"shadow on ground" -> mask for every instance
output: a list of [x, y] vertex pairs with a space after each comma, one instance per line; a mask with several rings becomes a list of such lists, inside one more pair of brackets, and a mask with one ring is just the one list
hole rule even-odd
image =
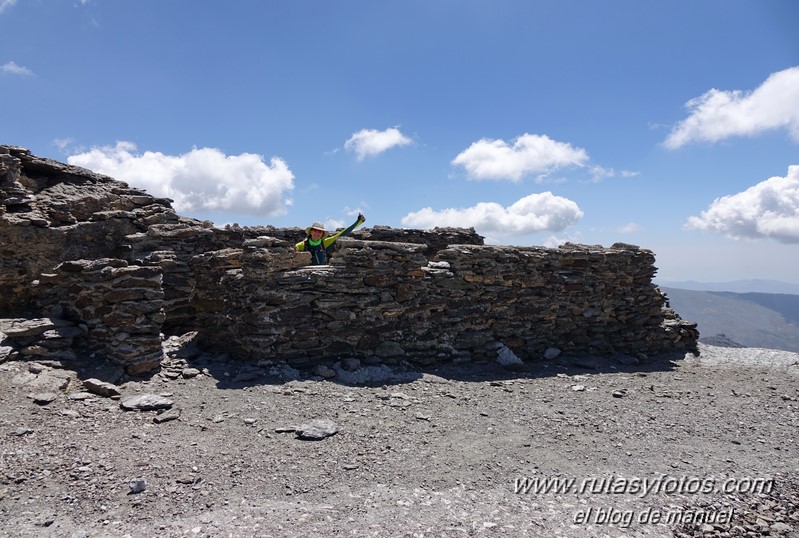
[[296, 380], [309, 380], [327, 381], [345, 386], [378, 386], [404, 384], [426, 376], [468, 382], [503, 381], [526, 378], [537, 378], [564, 375], [611, 373], [645, 373], [657, 371], [671, 371], [686, 356], [685, 352], [673, 352], [650, 356], [635, 356], [620, 354], [604, 356], [586, 355], [562, 355], [551, 361], [524, 362], [507, 366], [494, 362], [453, 362], [428, 366], [419, 365], [407, 360], [394, 364], [374, 364], [356, 359], [331, 360], [308, 368], [295, 368], [287, 364], [263, 360], [257, 363], [237, 361], [224, 354], [212, 355], [199, 348], [188, 335], [170, 338], [165, 344], [165, 358], [160, 375], [176, 378], [180, 376], [204, 374], [213, 378], [220, 389], [240, 389], [252, 386], [284, 384]]
[[160, 369], [145, 375], [133, 377], [126, 374], [122, 365], [80, 353], [70, 353], [70, 360], [45, 360], [34, 355], [15, 359], [60, 369], [74, 371], [80, 380], [94, 379], [113, 384], [147, 380], [160, 376], [169, 379], [189, 378], [201, 375], [212, 377], [219, 389], [239, 389], [262, 385], [280, 385], [296, 380], [310, 380], [327, 381], [345, 386], [379, 386], [409, 383], [426, 376], [468, 382], [500, 381], [592, 373], [635, 373], [673, 370], [676, 364], [685, 357], [685, 352], [674, 352], [651, 356], [634, 356], [623, 354], [602, 356], [588, 355], [562, 355], [552, 360], [517, 362], [504, 366], [498, 362], [454, 362], [424, 366], [407, 359], [390, 364], [352, 358], [323, 361], [312, 366], [299, 368], [265, 359], [256, 362], [236, 361], [227, 353], [213, 353], [201, 348], [196, 341], [196, 332], [169, 337], [163, 342], [164, 356]]

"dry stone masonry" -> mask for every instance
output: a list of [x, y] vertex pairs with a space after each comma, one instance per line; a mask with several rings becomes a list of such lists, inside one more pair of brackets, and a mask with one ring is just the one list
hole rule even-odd
[[664, 295], [652, 283], [654, 257], [650, 251], [619, 243], [610, 248], [568, 245], [558, 249], [455, 245], [442, 249], [429, 261], [423, 254], [424, 246], [419, 244], [343, 239], [331, 266], [308, 267], [307, 254], [294, 252], [289, 242], [268, 237], [245, 242], [244, 248], [205, 253], [192, 259], [195, 280], [207, 296], [194, 296], [197, 325], [214, 329], [201, 332], [201, 338], [208, 346], [231, 350], [244, 359], [274, 358], [305, 367], [321, 360], [353, 355], [382, 362], [411, 361], [424, 364], [453, 360], [494, 360], [505, 347], [524, 360], [537, 360], [550, 348], [571, 353], [654, 353], [677, 349], [693, 349], [697, 335], [694, 326], [681, 320], [665, 303]]
[[86, 330], [85, 345], [88, 351], [128, 366], [129, 373], [134, 374], [146, 372], [159, 367], [162, 357], [161, 330], [165, 318], [163, 306], [164, 293], [161, 267], [131, 266], [124, 260], [103, 258], [96, 260], [82, 260], [68, 261], [58, 265], [53, 274], [42, 274], [36, 284], [39, 306], [53, 315], [80, 321]]
[[146, 231], [157, 223], [179, 222], [179, 218], [171, 208], [168, 200], [155, 198], [140, 190], [130, 188], [124, 183], [78, 168], [35, 156], [21, 148], [0, 146], [0, 312], [25, 312], [32, 307], [32, 281], [65, 260], [109, 258], [125, 258], [130, 248], [124, 239], [127, 235]]
[[656, 270], [652, 251], [621, 243], [608, 247], [567, 244], [559, 248], [486, 246], [473, 229], [400, 230], [379, 226], [358, 231], [341, 241], [330, 266], [309, 267], [309, 254], [295, 252], [292, 245], [303, 237], [301, 228], [227, 226], [223, 229], [175, 214], [169, 200], [156, 198], [110, 178], [34, 155], [22, 148], [0, 145], [0, 318], [15, 318], [16, 328], [33, 319], [50, 328], [23, 335], [0, 324], [0, 360], [40, 352], [55, 360], [60, 352], [107, 358], [124, 365], [132, 375], [158, 368], [163, 337], [197, 331], [198, 342], [242, 360], [270, 361], [300, 367], [317, 366], [341, 358], [357, 358], [368, 363], [474, 361], [516, 358], [535, 360], [562, 352], [574, 354], [637, 354], [696, 349], [698, 334], [695, 324], [680, 319], [651, 280]]

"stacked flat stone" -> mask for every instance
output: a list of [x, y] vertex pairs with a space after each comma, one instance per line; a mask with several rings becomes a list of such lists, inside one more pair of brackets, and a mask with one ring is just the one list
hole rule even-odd
[[86, 335], [86, 328], [70, 321], [54, 317], [48, 318], [13, 318], [0, 320], [0, 362], [17, 359], [34, 360], [41, 362], [57, 363], [61, 366], [73, 363], [78, 357], [72, 348], [76, 337], [80, 337]]
[[144, 232], [128, 235], [124, 241], [132, 247], [127, 258], [134, 264], [158, 266], [163, 273], [165, 294], [164, 301], [165, 322], [164, 331], [169, 334], [183, 334], [194, 329], [194, 308], [189, 304], [191, 293], [196, 284], [189, 266], [191, 258], [204, 252], [220, 250], [230, 245], [241, 246], [244, 234], [240, 232], [214, 229], [209, 221], [202, 222], [191, 219], [180, 219], [178, 222], [152, 225]]
[[505, 345], [523, 359], [538, 360], [549, 347], [573, 353], [649, 353], [695, 349], [698, 334], [695, 324], [683, 321], [666, 304], [666, 297], [650, 282], [655, 270], [652, 251], [621, 243], [609, 248], [569, 244], [561, 248], [454, 245], [440, 251], [432, 261], [424, 258], [425, 245], [343, 239], [331, 266], [308, 266], [307, 254], [293, 252], [289, 242], [267, 237], [259, 243], [251, 242], [246, 250], [230, 249], [197, 257], [192, 261], [196, 280], [217, 299], [197, 316], [201, 342], [225, 349], [242, 358], [282, 360], [299, 367], [326, 359], [351, 356], [382, 362], [409, 360], [424, 364], [454, 360], [494, 360]]
[[[0, 318], [65, 318], [86, 332], [75, 337], [75, 350], [83, 344], [91, 353], [123, 363], [131, 373], [159, 367], [161, 333], [174, 336], [197, 330], [199, 340], [243, 359], [267, 359], [305, 366], [340, 357], [358, 357], [368, 362], [492, 360], [509, 351], [533, 361], [552, 348], [573, 353], [652, 353], [696, 348], [696, 325], [680, 319], [651, 280], [655, 272], [653, 253], [631, 245], [596, 246], [566, 245], [558, 249], [485, 246], [473, 229], [404, 230], [380, 226], [363, 228], [340, 240], [330, 266], [309, 267], [310, 255], [294, 251], [294, 244], [303, 239], [303, 228], [245, 227], [233, 225], [215, 229], [211, 223], [177, 216], [168, 199], [156, 198], [109, 177], [33, 155], [22, 147], [0, 146]], [[5, 350], [49, 353], [67, 341], [54, 336], [48, 348], [31, 342]]]
[[27, 149], [11, 146], [0, 146], [0, 317], [36, 313], [31, 311], [33, 301], [31, 282], [65, 260], [109, 258], [125, 258], [130, 248], [124, 239], [128, 235], [144, 231], [156, 224], [177, 221], [178, 217], [169, 205], [169, 200], [151, 196], [120, 181], [80, 168], [32, 155]]
[[[439, 251], [452, 244], [484, 245], [484, 239], [472, 228], [437, 227], [431, 230], [395, 228], [379, 225], [356, 229], [349, 237], [356, 239], [401, 243], [411, 243], [424, 245], [424, 254], [429, 258]], [[294, 243], [303, 240], [305, 232], [303, 228], [296, 227], [290, 228], [278, 228], [271, 226], [257, 226], [244, 228], [230, 224], [225, 231], [243, 233], [246, 239], [254, 239], [258, 237], [272, 237]]]
[[62, 263], [56, 267], [54, 273], [41, 275], [37, 288], [40, 294], [39, 303], [43, 309], [68, 319], [78, 319], [86, 328], [86, 334], [83, 344], [89, 352], [114, 361], [125, 366], [128, 373], [135, 375], [158, 368], [162, 359], [161, 330], [164, 321], [162, 276], [159, 267], [131, 266], [125, 260], [104, 258], [96, 260], [76, 260]]

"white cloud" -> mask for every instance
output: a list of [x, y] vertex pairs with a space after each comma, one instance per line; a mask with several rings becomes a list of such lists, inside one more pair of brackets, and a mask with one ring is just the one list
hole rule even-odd
[[508, 236], [529, 234], [544, 231], [559, 231], [575, 223], [583, 216], [583, 212], [573, 200], [553, 195], [550, 191], [538, 194], [531, 194], [506, 207], [493, 202], [482, 202], [468, 208], [452, 208], [436, 211], [429, 207], [408, 214], [401, 219], [402, 225], [427, 229], [437, 227], [473, 227], [482, 235]]
[[94, 148], [90, 151], [68, 157], [68, 162], [126, 182], [135, 187], [142, 188], [154, 196], [172, 198], [177, 212], [187, 214], [203, 211], [225, 211], [252, 215], [271, 216], [282, 214], [292, 201], [284, 196], [293, 189], [294, 175], [283, 160], [273, 157], [269, 164], [265, 163], [262, 156], [249, 153], [227, 156], [216, 148], [195, 148], [185, 154], [172, 156], [157, 152], [136, 153], [136, 145], [129, 142], [117, 142], [115, 147]]
[[542, 241], [543, 245], [549, 248], [557, 248], [566, 243], [571, 243], [580, 244], [585, 242], [580, 231], [562, 236], [550, 235]]
[[616, 173], [614, 169], [610, 168], [606, 168], [596, 165], [588, 167], [591, 175], [591, 182], [596, 183], [602, 182], [605, 179], [615, 177]]
[[[0, 72], [7, 74], [23, 76], [32, 76], [34, 73], [29, 68], [22, 66], [17, 65], [14, 61], [9, 61], [0, 67]], [[2, 4], [0, 4], [0, 12], [2, 12]]]
[[617, 231], [618, 233], [625, 234], [634, 233], [640, 230], [640, 226], [639, 224], [631, 222], [618, 228]]
[[53, 144], [57, 147], [62, 151], [68, 151], [74, 148], [75, 140], [69, 137], [64, 138], [57, 138], [53, 140]]
[[751, 92], [710, 90], [701, 96], [689, 101], [685, 106], [691, 114], [673, 129], [663, 144], [668, 148], [675, 149], [694, 141], [714, 142], [734, 136], [752, 136], [768, 130], [786, 128], [794, 139], [799, 143], [799, 67], [793, 67], [772, 74], [757, 88]]
[[389, 128], [383, 131], [363, 129], [353, 134], [346, 142], [344, 147], [346, 150], [355, 152], [358, 160], [362, 160], [367, 157], [377, 155], [397, 146], [402, 146], [411, 144], [411, 139], [402, 134], [397, 128]]
[[17, 0], [0, 0], [0, 14], [1, 14], [8, 9], [15, 5], [16, 1]]
[[799, 165], [789, 166], [786, 177], [772, 177], [739, 193], [718, 198], [704, 211], [698, 216], [689, 217], [685, 227], [691, 229], [715, 231], [733, 238], [772, 238], [784, 243], [799, 243]]
[[453, 165], [464, 167], [471, 179], [480, 180], [508, 180], [519, 181], [527, 174], [545, 174], [560, 168], [571, 166], [583, 166], [589, 159], [587, 152], [581, 148], [575, 148], [567, 143], [555, 141], [544, 135], [533, 135], [526, 133], [519, 137], [510, 145], [503, 140], [482, 139], [472, 144], [452, 161]]

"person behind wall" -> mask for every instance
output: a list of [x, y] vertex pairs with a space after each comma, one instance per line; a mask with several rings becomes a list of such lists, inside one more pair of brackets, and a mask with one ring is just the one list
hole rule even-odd
[[339, 238], [347, 235], [365, 222], [365, 216], [360, 212], [357, 219], [358, 220], [347, 228], [330, 236], [330, 231], [325, 229], [325, 225], [320, 222], [315, 222], [306, 229], [306, 239], [294, 245], [297, 251], [306, 251], [311, 253], [312, 265], [327, 265], [331, 256], [336, 242]]

